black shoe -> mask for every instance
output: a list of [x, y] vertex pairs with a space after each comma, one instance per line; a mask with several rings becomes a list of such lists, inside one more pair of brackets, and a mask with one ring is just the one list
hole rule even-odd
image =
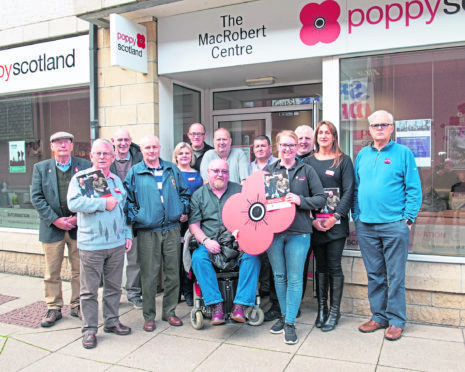
[[57, 321], [63, 318], [62, 317], [61, 309], [48, 309], [48, 310], [44, 317], [42, 318], [41, 327], [50, 327], [54, 325], [56, 321]]
[[143, 302], [141, 298], [131, 298], [133, 299], [128, 299], [128, 302], [133, 305], [134, 309], [141, 310], [143, 307]]
[[70, 314], [73, 318], [74, 317], [78, 318], [82, 320], [82, 316], [80, 308], [80, 305], [77, 306], [72, 308], [70, 312]]
[[192, 295], [187, 295], [186, 297], [185, 295], [186, 304], [189, 306], [193, 306], [194, 304], [193, 298]]
[[86, 349], [91, 349], [96, 347], [97, 345], [97, 343], [96, 334], [89, 332], [85, 332], [83, 336], [82, 343], [83, 347]]
[[283, 332], [285, 321], [284, 323], [284, 318], [280, 316], [273, 326], [271, 327], [270, 332], [270, 333], [275, 334], [279, 334]]
[[280, 318], [281, 316], [281, 311], [279, 310], [273, 309], [273, 307], [271, 307], [264, 315], [264, 321], [272, 321]]
[[296, 332], [295, 325], [290, 323], [285, 323], [284, 328], [284, 341], [286, 344], [290, 344], [292, 345], [297, 343], [298, 342], [298, 338]]
[[117, 335], [121, 335], [121, 336], [130, 334], [131, 332], [131, 328], [122, 324], [123, 323], [117, 322], [119, 323], [115, 323], [114, 326], [110, 327], [104, 327], [104, 332], [107, 333], [113, 333]]

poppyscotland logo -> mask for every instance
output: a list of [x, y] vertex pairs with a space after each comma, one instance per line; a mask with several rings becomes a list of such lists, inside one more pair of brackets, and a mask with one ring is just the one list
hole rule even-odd
[[141, 34], [138, 33], [137, 36], [137, 46], [142, 49], [145, 49], [146, 45], [145, 44], [145, 36]]
[[319, 42], [327, 44], [334, 42], [340, 35], [341, 28], [337, 20], [339, 18], [341, 11], [339, 5], [333, 0], [324, 0], [321, 4], [315, 3], [309, 3], [303, 7], [300, 13], [300, 20], [303, 26], [300, 32], [300, 38], [303, 43], [310, 46], [316, 45]]

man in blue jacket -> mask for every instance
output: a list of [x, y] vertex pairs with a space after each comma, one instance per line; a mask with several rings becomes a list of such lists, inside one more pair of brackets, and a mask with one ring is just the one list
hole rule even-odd
[[178, 302], [179, 284], [178, 252], [180, 231], [180, 222], [187, 221], [187, 216], [189, 212], [189, 199], [190, 195], [184, 178], [178, 169], [173, 163], [162, 160], [159, 156], [161, 148], [157, 137], [152, 135], [143, 136], [140, 144], [143, 160], [131, 168], [124, 182], [124, 186], [128, 194], [125, 210], [129, 221], [138, 237], [138, 262], [140, 266], [143, 303], [144, 331], [151, 332], [155, 330], [155, 300], [158, 274], [163, 260], [164, 277], [164, 292], [162, 310], [162, 320], [167, 321], [173, 326], [182, 326], [182, 321], [175, 315], [175, 309]]
[[360, 151], [355, 162], [355, 187], [353, 211], [352, 215], [356, 225], [358, 239], [368, 278], [368, 295], [372, 316], [370, 320], [359, 326], [360, 332], [369, 333], [389, 327], [385, 334], [386, 340], [395, 341], [401, 337], [406, 322], [405, 271], [409, 244], [410, 230], [421, 205], [422, 197], [420, 178], [413, 153], [406, 147], [390, 140], [394, 129], [394, 121], [391, 113], [381, 110], [375, 112], [368, 118], [370, 134], [375, 142]]

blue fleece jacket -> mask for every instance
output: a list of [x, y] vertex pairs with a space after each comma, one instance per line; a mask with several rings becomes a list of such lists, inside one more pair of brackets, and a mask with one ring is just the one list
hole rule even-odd
[[362, 149], [356, 158], [355, 167], [355, 182], [354, 203], [352, 215], [355, 222], [359, 219], [365, 223], [386, 223], [393, 222], [403, 219], [409, 219], [414, 221], [422, 202], [421, 184], [413, 153], [406, 147], [391, 140], [388, 144], [379, 151], [375, 147], [369, 146]]

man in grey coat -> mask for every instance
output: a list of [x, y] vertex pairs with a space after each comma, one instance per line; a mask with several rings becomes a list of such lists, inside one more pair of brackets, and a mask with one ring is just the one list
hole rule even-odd
[[64, 254], [65, 245], [68, 245], [68, 256], [71, 267], [71, 315], [75, 317], [81, 317], [79, 296], [80, 290], [80, 267], [76, 241], [77, 225], [77, 216], [69, 211], [66, 198], [69, 184], [72, 176], [79, 171], [88, 168], [92, 165], [89, 161], [71, 156], [74, 136], [66, 132], [57, 132], [50, 137], [51, 147], [53, 158], [35, 164], [33, 172], [31, 195], [32, 203], [40, 216], [39, 239], [43, 246], [45, 257], [45, 298], [48, 309], [41, 323], [41, 327], [52, 327], [56, 321], [62, 318], [61, 310], [63, 306], [61, 271]]

